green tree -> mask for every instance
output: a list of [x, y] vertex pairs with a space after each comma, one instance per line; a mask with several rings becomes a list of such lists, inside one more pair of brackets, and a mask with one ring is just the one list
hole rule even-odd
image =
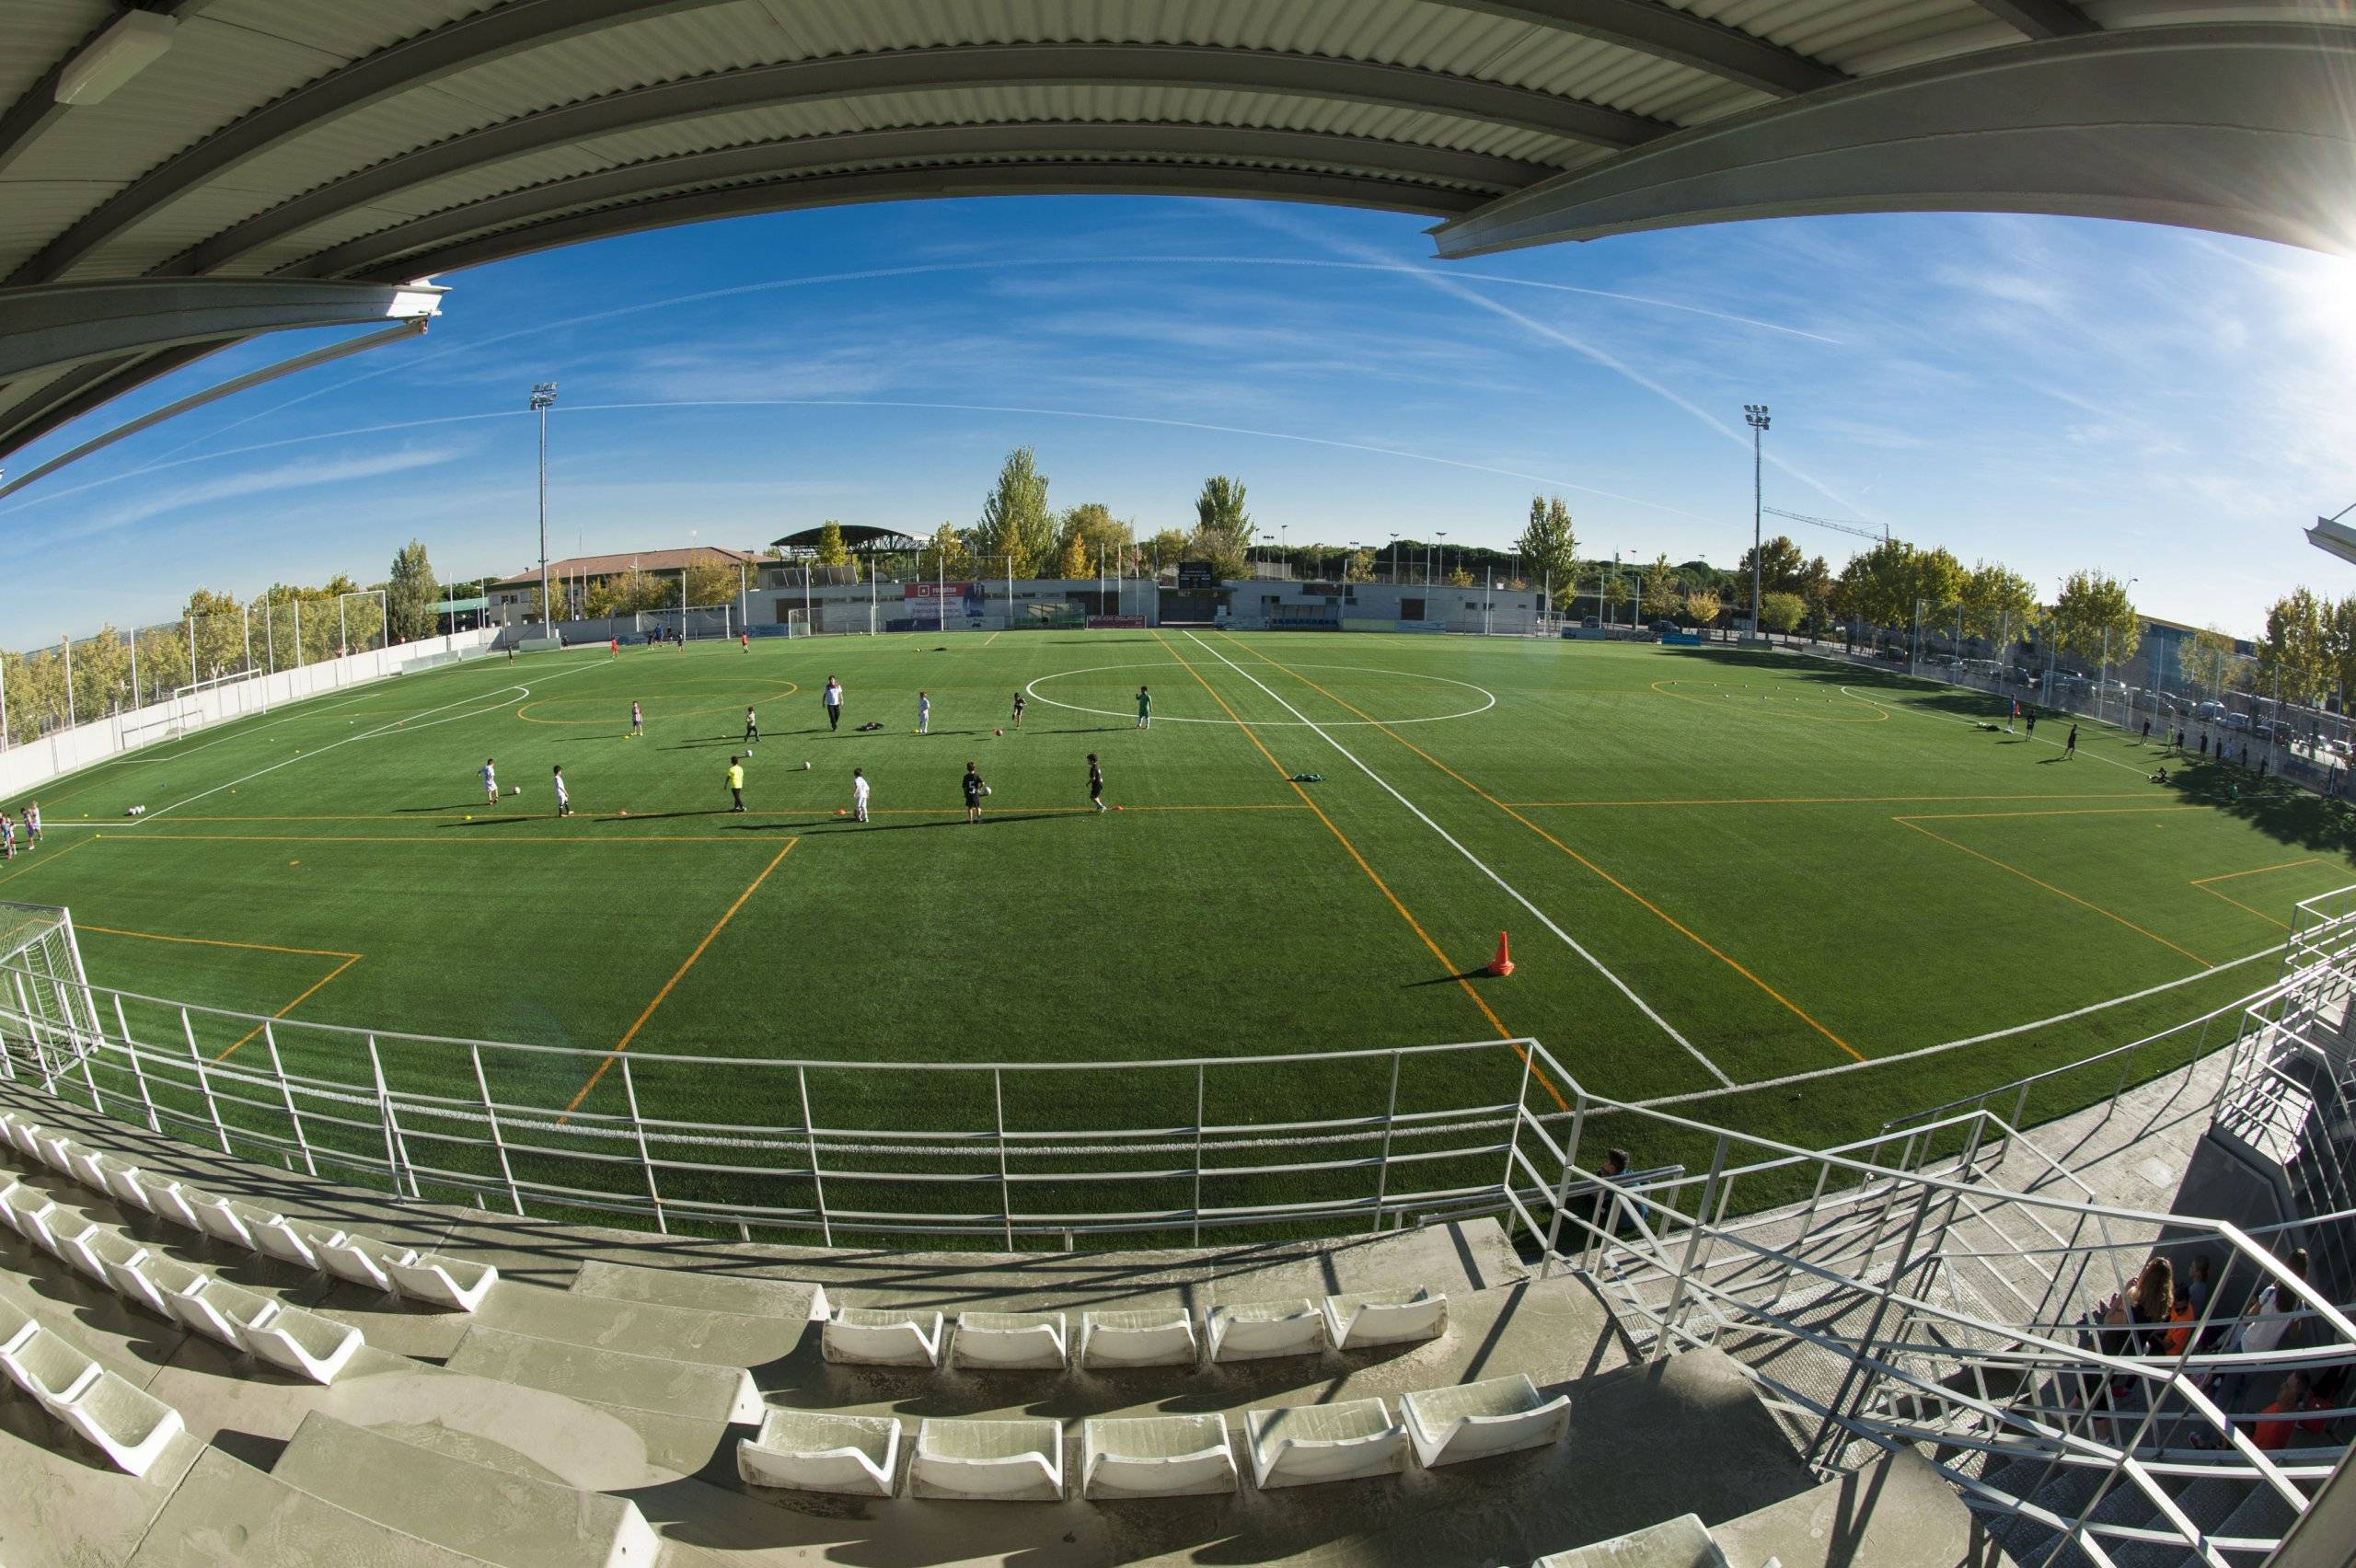
[[246, 618], [243, 606], [233, 595], [200, 589], [191, 594], [183, 611], [183, 624], [192, 631], [197, 663], [191, 682], [206, 681], [246, 668]]
[[1779, 535], [1766, 540], [1755, 549], [1745, 551], [1734, 575], [1747, 587], [1751, 578], [1754, 555], [1760, 559], [1760, 578], [1762, 594], [1797, 592], [1804, 579], [1806, 561], [1802, 551], [1790, 537]]
[[2220, 629], [2211, 627], [2197, 633], [2184, 651], [2181, 663], [2183, 673], [2196, 694], [2205, 692], [2212, 697], [2221, 695], [2235, 659], [2233, 639]]
[[1477, 581], [1470, 571], [1460, 564], [1450, 571], [1444, 580], [1448, 585], [1460, 588], [1470, 588], [1477, 585]]
[[1375, 579], [1376, 552], [1370, 548], [1361, 548], [1349, 554], [1345, 569], [1345, 581], [1354, 583], [1372, 582]]
[[1025, 445], [1008, 454], [992, 492], [987, 497], [972, 547], [985, 557], [1005, 557], [1004, 574], [1014, 576], [1042, 576], [1056, 570], [1057, 528], [1048, 506], [1048, 479], [1037, 470], [1034, 449]]
[[1807, 613], [1807, 603], [1799, 594], [1789, 592], [1768, 592], [1762, 595], [1761, 621], [1765, 630], [1772, 632], [1789, 633], [1795, 631]]
[[2027, 578], [1998, 562], [1981, 559], [1965, 574], [1959, 594], [1966, 633], [1997, 645], [1998, 655], [2035, 623], [2038, 608], [2034, 588]]
[[2333, 607], [2303, 585], [2269, 606], [2258, 659], [2263, 690], [2279, 690], [2285, 699], [2304, 706], [2317, 703], [2337, 680]]
[[2051, 611], [2050, 634], [2056, 649], [2087, 669], [2094, 669], [2106, 656], [2112, 664], [2123, 664], [2133, 655], [2142, 623], [2120, 582], [2099, 571], [2080, 571], [2066, 578]]
[[1188, 537], [1181, 553], [1182, 559], [1188, 560], [1206, 560], [1211, 563], [1215, 574], [1222, 581], [1248, 576], [1248, 550], [1244, 541], [1219, 528], [1201, 528]]
[[143, 629], [135, 635], [139, 694], [138, 702], [144, 703], [161, 700], [179, 688], [191, 684], [188, 644], [179, 627], [162, 626]]
[[1245, 504], [1245, 488], [1242, 482], [1223, 474], [1207, 478], [1196, 501], [1196, 536], [1216, 532], [1232, 541], [1239, 555], [1248, 550], [1252, 540], [1253, 525]]
[[1543, 581], [1551, 575], [1558, 605], [1573, 594], [1576, 570], [1575, 530], [1569, 510], [1559, 496], [1548, 498], [1533, 495], [1527, 524], [1515, 547], [1527, 562], [1527, 571]]
[[1954, 604], [1961, 590], [1965, 574], [1960, 563], [1945, 548], [1921, 549], [1903, 541], [1891, 540], [1873, 546], [1849, 560], [1834, 585], [1832, 598], [1836, 613], [1884, 627], [1911, 627], [1921, 608]]
[[387, 607], [394, 640], [411, 641], [432, 636], [436, 628], [432, 605], [440, 595], [425, 547], [414, 538], [394, 557], [387, 587]]
[[[736, 563], [729, 561], [698, 561], [685, 567], [687, 605], [699, 606], [735, 603], [743, 580]], [[676, 578], [670, 580], [676, 594]], [[844, 561], [837, 564], [849, 564], [847, 552]]]
[[967, 581], [976, 574], [976, 563], [972, 548], [963, 535], [950, 523], [944, 522], [918, 555], [918, 575], [925, 580]]
[[1684, 614], [1696, 627], [1706, 628], [1715, 624], [1724, 610], [1718, 592], [1711, 589], [1702, 589], [1688, 594], [1684, 600]]
[[1172, 571], [1187, 549], [1187, 535], [1174, 528], [1165, 528], [1156, 532], [1145, 547], [1145, 554], [1149, 569], [1163, 571]]
[[1665, 617], [1673, 614], [1677, 589], [1675, 573], [1664, 553], [1644, 568], [1641, 574], [1641, 595], [1643, 603], [1655, 606], [1659, 614]]
[[833, 567], [848, 566], [850, 562], [849, 551], [844, 539], [841, 525], [837, 520], [828, 519], [823, 525], [819, 542], [816, 550], [816, 563], [821, 566]]
[[1793, 590], [1804, 600], [1808, 617], [1819, 622], [1829, 620], [1832, 615], [1835, 578], [1824, 557], [1819, 555], [1809, 559], [1800, 574], [1796, 586]]
[[1063, 514], [1058, 530], [1059, 548], [1066, 552], [1064, 565], [1069, 565], [1068, 551], [1077, 543], [1085, 568], [1078, 576], [1093, 577], [1101, 570], [1112, 571], [1124, 560], [1132, 545], [1134, 528], [1115, 519], [1103, 503], [1089, 502], [1071, 508]]
[[1095, 560], [1088, 548], [1086, 538], [1077, 531], [1067, 536], [1052, 575], [1068, 581], [1083, 580], [1096, 576]]

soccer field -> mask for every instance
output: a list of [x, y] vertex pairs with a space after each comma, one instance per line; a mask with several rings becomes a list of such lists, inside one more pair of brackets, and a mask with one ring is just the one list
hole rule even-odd
[[[2154, 787], [2158, 749], [2089, 725], [2068, 759], [2062, 720], [2020, 735], [1986, 732], [1997, 699], [1810, 658], [1641, 646], [1361, 635], [1248, 635], [1179, 628], [785, 640], [503, 657], [392, 680], [144, 750], [40, 790], [48, 842], [0, 870], [0, 899], [70, 906], [95, 984], [286, 1020], [271, 1037], [289, 1070], [365, 1089], [371, 1069], [351, 1038], [305, 1032], [306, 1021], [572, 1048], [585, 1055], [500, 1055], [488, 1067], [498, 1100], [618, 1117], [630, 1092], [646, 1117], [791, 1126], [801, 1119], [792, 1074], [653, 1066], [663, 1055], [836, 1061], [820, 1120], [867, 1127], [990, 1124], [990, 1078], [859, 1073], [872, 1062], [1091, 1061], [1366, 1049], [1532, 1035], [1595, 1093], [1682, 1101], [1692, 1115], [1815, 1146], [1869, 1133], [1897, 1115], [2155, 1032], [2270, 980], [2294, 902], [2354, 881], [2346, 820], [2312, 796], [2189, 762]], [[1136, 1078], [1059, 1076], [999, 1091], [1010, 1124], [1129, 1125]], [[1296, 1097], [1304, 1118], [1380, 1088], [1361, 1061], [1341, 1074], [1300, 1068], [1217, 1091]], [[386, 1055], [397, 1089], [473, 1096], [466, 1055]], [[1490, 1061], [1508, 1100], [1522, 1065], [1504, 1048], [1426, 1066], [1451, 1082], [1403, 1085], [1401, 1103], [1462, 1090], [1467, 1061]], [[246, 1026], [194, 1014], [197, 1050], [230, 1062], [267, 1048]], [[991, 788], [983, 824], [965, 824], [958, 779], [971, 759]], [[873, 821], [846, 818], [854, 766], [872, 781]], [[178, 1018], [133, 1006], [140, 1038], [178, 1039]], [[818, 694], [831, 674], [847, 691], [841, 731], [830, 733]], [[1094, 751], [1115, 812], [1089, 809], [1085, 755]], [[732, 813], [723, 773], [741, 750], [747, 813]], [[549, 774], [560, 763], [578, 814], [558, 820]], [[1509, 930], [1513, 975], [1478, 973]], [[488, 805], [477, 772], [489, 756], [508, 793]], [[1138, 685], [1152, 689], [1152, 728], [1134, 724]], [[918, 690], [931, 698], [931, 734], [914, 733]], [[741, 744], [749, 703], [763, 738]]]

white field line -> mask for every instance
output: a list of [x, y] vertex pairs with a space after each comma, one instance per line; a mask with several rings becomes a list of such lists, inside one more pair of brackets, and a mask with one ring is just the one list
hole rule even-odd
[[1840, 1076], [1922, 1058], [2028, 1032], [2164, 993], [2283, 952], [2288, 941], [2134, 992], [2022, 1024], [1894, 1055], [1743, 1083], [1728, 1090], [1694, 1091], [1634, 1102], [1640, 1109], [1660, 1108], [1756, 1090], [1769, 1089]]
[[[1853, 690], [1844, 684], [1838, 688], [1844, 695], [1886, 710], [1895, 709], [1936, 722], [1956, 722], [1976, 727], [1987, 721], [1981, 720], [1952, 720], [1923, 712], [1908, 704], [1893, 700], [1879, 700]], [[2082, 755], [2136, 774], [2140, 778], [2147, 778], [2138, 767], [2088, 752]], [[2011, 700], [1973, 687], [1955, 686], [1949, 683], [1933, 681], [1934, 684], [1951, 690], [1967, 692], [2001, 700]], [[2066, 751], [2066, 743], [2039, 738], [2031, 733], [2024, 738]], [[2097, 721], [2086, 721], [2099, 729], [2124, 735], [2126, 732]], [[1804, 653], [1801, 657], [1819, 657]], [[1928, 677], [1914, 676], [1909, 678], [1924, 679]]]
[[[230, 790], [307, 758], [314, 758], [344, 745], [401, 731], [417, 720], [431, 720], [433, 724], [454, 721], [491, 712], [509, 706], [506, 693], [519, 693], [528, 698], [532, 687], [516, 682], [417, 712], [281, 761], [237, 779], [231, 780], [143, 815], [133, 826], [156, 820], [167, 813], [226, 790]], [[501, 699], [487, 706], [440, 719], [432, 717], [456, 708], [483, 702], [495, 695]], [[598, 666], [597, 662], [586, 661], [573, 668], [548, 677], [550, 681]]]
[[[71, 780], [104, 768], [179, 760], [231, 741], [248, 739], [305, 718], [346, 707], [377, 694], [366, 691], [347, 699], [301, 714], [209, 740], [202, 744], [169, 752], [140, 746], [64, 777]], [[230, 719], [223, 728], [238, 722]], [[239, 715], [241, 719], [257, 715]]]
[[1185, 634], [1206, 651], [1267, 695], [1333, 747], [1507, 894], [1616, 988], [1645, 1015], [1704, 1066], [1723, 1085], [1735, 1089], [1735, 1082], [1611, 971], [1553, 920], [1326, 731], [1232, 660], [1190, 630]]

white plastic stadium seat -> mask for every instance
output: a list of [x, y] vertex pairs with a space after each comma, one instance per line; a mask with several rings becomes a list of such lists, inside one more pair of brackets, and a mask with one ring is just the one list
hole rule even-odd
[[1542, 1401], [1530, 1377], [1518, 1373], [1507, 1377], [1429, 1390], [1410, 1392], [1403, 1396], [1403, 1417], [1420, 1460], [1426, 1469], [1516, 1450], [1546, 1447], [1559, 1441], [1567, 1426], [1570, 1401], [1565, 1394]]
[[41, 1132], [38, 1124], [28, 1118], [18, 1117], [7, 1124], [8, 1140], [26, 1159], [38, 1161], [40, 1157], [35, 1141]]
[[274, 1304], [265, 1297], [207, 1274], [201, 1274], [183, 1288], [166, 1290], [166, 1299], [174, 1315], [187, 1326], [233, 1348], [245, 1349], [245, 1330]]
[[150, 1200], [147, 1206], [156, 1215], [186, 1228], [201, 1232], [205, 1228], [191, 1205], [194, 1199], [206, 1196], [202, 1191], [159, 1175], [143, 1174], [138, 1181]]
[[248, 1251], [254, 1251], [255, 1245], [247, 1225], [247, 1205], [233, 1200], [208, 1193], [200, 1193], [190, 1196], [189, 1206], [197, 1217], [203, 1231], [217, 1239]]
[[1204, 1314], [1210, 1360], [1220, 1363], [1316, 1354], [1325, 1348], [1325, 1321], [1312, 1300], [1305, 1297], [1212, 1307]]
[[29, 1334], [19, 1334], [15, 1346], [0, 1351], [0, 1367], [15, 1384], [53, 1414], [101, 1375], [97, 1363], [62, 1336], [46, 1328], [36, 1326]]
[[153, 1202], [141, 1183], [139, 1168], [115, 1156], [101, 1154], [95, 1162], [104, 1189], [119, 1205], [152, 1213]]
[[1095, 1501], [1235, 1493], [1240, 1489], [1240, 1474], [1229, 1444], [1223, 1417], [1216, 1414], [1184, 1414], [1157, 1417], [1089, 1419], [1082, 1424], [1082, 1496]]
[[241, 1338], [246, 1347], [260, 1359], [314, 1382], [329, 1385], [363, 1345], [363, 1336], [359, 1330], [305, 1310], [271, 1303], [245, 1328]]
[[77, 1237], [59, 1237], [62, 1253], [67, 1262], [98, 1283], [111, 1287], [111, 1279], [107, 1268], [110, 1263], [125, 1263], [146, 1251], [144, 1246], [118, 1229], [103, 1226], [92, 1226]]
[[1062, 1429], [1056, 1420], [945, 1420], [927, 1418], [920, 1424], [910, 1469], [910, 1496], [920, 1498], [1012, 1502], [1063, 1499]]
[[822, 1329], [822, 1353], [828, 1362], [858, 1365], [938, 1367], [943, 1343], [943, 1317], [938, 1311], [837, 1308]]
[[[1697, 1515], [1688, 1514], [1636, 1531], [1542, 1558], [1533, 1568], [1616, 1568], [1640, 1563], [1645, 1568], [1727, 1568], [1727, 1561]], [[1781, 1560], [1770, 1558], [1769, 1568]]]
[[53, 1202], [38, 1206], [20, 1209], [17, 1216], [23, 1237], [44, 1251], [62, 1259], [65, 1254], [58, 1234], [62, 1231], [77, 1236], [88, 1228], [88, 1222], [74, 1211]]
[[1194, 1364], [1196, 1358], [1196, 1340], [1192, 1318], [1183, 1305], [1161, 1309], [1086, 1312], [1082, 1317], [1080, 1343], [1080, 1366], [1089, 1370]]
[[952, 1348], [952, 1365], [960, 1367], [992, 1369], [1063, 1369], [1068, 1363], [1068, 1322], [1064, 1313], [1016, 1313], [965, 1311], [959, 1315]]
[[258, 1219], [249, 1218], [248, 1226], [259, 1251], [272, 1258], [306, 1270], [318, 1271], [322, 1267], [316, 1249], [319, 1243], [338, 1238], [343, 1234], [331, 1228], [291, 1219], [283, 1215], [271, 1214]]
[[1248, 1411], [1244, 1420], [1256, 1485], [1264, 1489], [1402, 1473], [1406, 1467], [1409, 1444], [1405, 1428], [1392, 1421], [1380, 1399], [1366, 1399], [1329, 1404]]
[[72, 1145], [65, 1151], [69, 1174], [85, 1188], [100, 1193], [107, 1191], [100, 1161], [106, 1157], [83, 1146]]
[[32, 1221], [38, 1243], [61, 1260], [81, 1268], [75, 1251], [85, 1247], [101, 1228], [73, 1211], [61, 1208], [47, 1216]]
[[185, 1428], [178, 1411], [110, 1371], [90, 1381], [75, 1398], [58, 1406], [53, 1413], [80, 1435], [106, 1454], [116, 1466], [135, 1478], [144, 1475], [168, 1443]]
[[59, 1173], [71, 1174], [68, 1156], [69, 1150], [76, 1147], [69, 1137], [62, 1133], [41, 1130], [33, 1137], [34, 1152], [40, 1160]]
[[392, 1265], [413, 1263], [418, 1256], [413, 1250], [386, 1244], [355, 1232], [314, 1245], [320, 1262], [329, 1273], [348, 1282], [366, 1286], [385, 1294], [392, 1294], [396, 1288], [389, 1270]]
[[150, 1249], [139, 1246], [130, 1256], [119, 1260], [102, 1255], [102, 1264], [107, 1284], [122, 1298], [146, 1308], [157, 1315], [169, 1320], [174, 1318], [167, 1299], [153, 1274], [154, 1266], [162, 1260]]
[[466, 1262], [434, 1253], [406, 1259], [390, 1259], [385, 1264], [396, 1288], [405, 1297], [471, 1314], [498, 1280], [497, 1271], [493, 1265]]
[[1419, 1286], [1411, 1290], [1376, 1291], [1326, 1297], [1322, 1309], [1334, 1346], [1342, 1350], [1431, 1339], [1444, 1331], [1447, 1316], [1446, 1297]]
[[46, 1215], [55, 1208], [55, 1203], [45, 1192], [24, 1183], [11, 1182], [5, 1190], [0, 1190], [0, 1219], [29, 1240], [34, 1239], [34, 1233], [29, 1227], [29, 1217]]
[[738, 1475], [748, 1485], [861, 1496], [891, 1497], [900, 1442], [900, 1425], [895, 1418], [773, 1410], [765, 1413], [758, 1436], [739, 1441]]
[[38, 1326], [37, 1320], [30, 1314], [0, 1298], [0, 1351], [14, 1350], [28, 1340]]

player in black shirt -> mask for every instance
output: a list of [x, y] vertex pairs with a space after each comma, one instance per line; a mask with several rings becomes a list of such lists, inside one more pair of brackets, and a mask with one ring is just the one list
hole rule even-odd
[[1088, 754], [1088, 783], [1090, 798], [1094, 810], [1101, 813], [1106, 810], [1103, 798], [1104, 779], [1096, 754]]

